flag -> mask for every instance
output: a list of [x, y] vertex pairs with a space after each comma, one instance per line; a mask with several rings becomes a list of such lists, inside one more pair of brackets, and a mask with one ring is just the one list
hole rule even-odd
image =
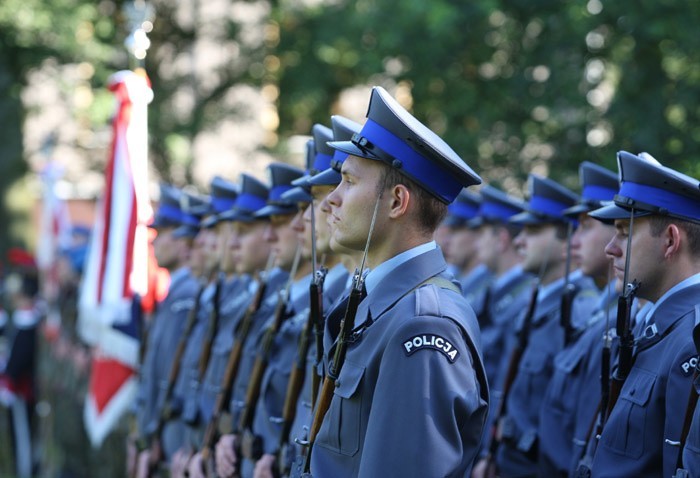
[[90, 382], [84, 410], [84, 422], [93, 446], [98, 447], [131, 404], [136, 390], [136, 373], [139, 345], [139, 315], [132, 312], [133, 299], [148, 294], [148, 225], [152, 216], [147, 187], [147, 107], [153, 96], [146, 74], [122, 70], [110, 77], [109, 88], [116, 96], [116, 111], [113, 123], [113, 141], [106, 169], [104, 194], [98, 203], [95, 223], [80, 292], [78, 329], [81, 337], [93, 347], [93, 355]]
[[63, 169], [50, 158], [52, 147], [47, 144], [45, 148], [49, 161], [40, 173], [40, 177], [42, 184], [42, 207], [40, 219], [36, 259], [41, 281], [42, 294], [47, 304], [47, 316], [44, 331], [48, 340], [53, 340], [58, 336], [61, 320], [57, 305], [59, 291], [58, 264], [58, 258], [60, 251], [68, 249], [71, 245], [71, 222], [67, 204], [57, 193], [57, 184], [63, 175]]

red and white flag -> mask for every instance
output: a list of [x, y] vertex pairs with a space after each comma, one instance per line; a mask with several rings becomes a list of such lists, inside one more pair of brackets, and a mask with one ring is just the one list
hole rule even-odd
[[138, 362], [139, 339], [138, 334], [140, 317], [131, 310], [134, 296], [145, 296], [148, 292], [148, 225], [152, 216], [147, 185], [147, 106], [154, 97], [145, 73], [122, 71], [110, 77], [109, 88], [115, 95], [117, 106], [113, 124], [113, 142], [105, 173], [105, 185], [104, 194], [99, 203], [80, 294], [78, 330], [84, 340], [94, 347], [90, 383], [84, 409], [85, 425], [93, 446], [99, 446], [132, 403], [136, 390], [136, 369]]

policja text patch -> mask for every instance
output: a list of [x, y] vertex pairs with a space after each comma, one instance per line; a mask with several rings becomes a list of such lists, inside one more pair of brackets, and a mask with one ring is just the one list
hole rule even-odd
[[406, 354], [408, 356], [419, 350], [427, 348], [436, 350], [442, 353], [446, 356], [450, 363], [454, 363], [459, 356], [459, 351], [446, 339], [440, 336], [431, 334], [425, 335], [417, 335], [407, 340], [403, 343], [403, 347]]
[[692, 356], [680, 365], [681, 370], [684, 376], [688, 376], [692, 374], [698, 362], [698, 356]]

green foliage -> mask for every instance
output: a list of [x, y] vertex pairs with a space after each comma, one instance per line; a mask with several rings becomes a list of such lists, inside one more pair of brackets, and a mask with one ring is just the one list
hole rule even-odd
[[577, 165], [588, 159], [615, 170], [616, 150], [648, 151], [668, 165], [699, 176], [700, 168], [694, 160], [700, 153], [697, 98], [700, 79], [699, 38], [694, 32], [700, 16], [697, 5], [642, 0], [633, 6], [618, 2], [510, 1], [486, 0], [474, 2], [401, 0], [340, 1], [323, 9], [279, 4], [275, 18], [280, 23], [281, 39], [275, 53], [283, 60], [279, 75], [281, 124], [286, 133], [307, 133], [309, 122], [327, 122], [328, 114], [339, 91], [359, 83], [408, 84], [411, 91], [413, 112], [446, 139], [487, 180], [515, 185], [534, 169], [576, 187]]

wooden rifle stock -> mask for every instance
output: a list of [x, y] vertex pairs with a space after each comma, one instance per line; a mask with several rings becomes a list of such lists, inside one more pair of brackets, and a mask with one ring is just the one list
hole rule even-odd
[[633, 361], [633, 357], [634, 337], [631, 328], [631, 306], [639, 284], [636, 281], [627, 285], [625, 290], [618, 300], [616, 329], [619, 341], [618, 366], [611, 380], [609, 400], [606, 417], [610, 415], [618, 399], [625, 381], [631, 369]]
[[157, 471], [157, 465], [161, 460], [161, 456], [162, 452], [160, 444], [160, 438], [166, 423], [172, 417], [173, 413], [171, 402], [175, 385], [181, 369], [182, 362], [188, 339], [196, 321], [201, 296], [205, 288], [205, 284], [201, 284], [196, 293], [193, 307], [188, 314], [184, 329], [179, 339], [169, 372], [163, 400], [160, 406], [157, 416], [156, 428], [150, 437], [150, 444], [153, 466], [149, 470], [148, 476], [153, 476]]
[[212, 309], [209, 318], [207, 332], [199, 358], [198, 369], [198, 378], [200, 383], [204, 378], [211, 354], [214, 340], [217, 332], [220, 314], [220, 296], [223, 279], [219, 277], [216, 279], [214, 292], [212, 300]]
[[[297, 350], [297, 356], [292, 368], [286, 392], [282, 416], [282, 425], [279, 442], [279, 454], [277, 462], [282, 476], [288, 472], [286, 456], [285, 455], [291, 430], [296, 414], [297, 405], [306, 375], [307, 361], [308, 352], [313, 338], [314, 330], [318, 322], [318, 315], [322, 314], [323, 294], [323, 286], [326, 270], [322, 268], [316, 272], [315, 276], [309, 287], [310, 307], [308, 317], [303, 330], [300, 335]], [[311, 377], [318, 377], [315, 373]]]
[[358, 271], [356, 272], [353, 287], [349, 296], [346, 311], [341, 323], [340, 330], [336, 344], [333, 361], [330, 365], [328, 373], [324, 379], [322, 387], [314, 410], [314, 414], [309, 433], [309, 448], [306, 455], [304, 465], [304, 472], [308, 473], [310, 470], [310, 458], [314, 443], [316, 439], [324, 418], [330, 406], [334, 392], [335, 387], [335, 383], [341, 371], [345, 358], [348, 340], [351, 335], [354, 328], [355, 318], [359, 304], [362, 299], [362, 280]]
[[259, 280], [255, 296], [249, 305], [235, 335], [235, 339], [229, 355], [220, 387], [218, 391], [212, 415], [208, 423], [203, 436], [201, 453], [205, 465], [209, 458], [217, 436], [219, 421], [226, 405], [230, 400], [231, 391], [238, 372], [244, 345], [249, 333], [255, 314], [261, 307], [267, 287], [267, 281]]
[[[253, 423], [255, 411], [260, 393], [264, 374], [268, 364], [268, 356], [276, 335], [280, 328], [285, 318], [288, 293], [284, 292], [280, 292], [273, 321], [264, 333], [260, 347], [256, 356], [246, 392], [245, 404], [240, 416], [239, 422], [236, 431], [239, 432], [251, 428]], [[290, 284], [293, 279], [290, 276]]]
[[172, 412], [170, 402], [176, 381], [181, 369], [182, 362], [188, 339], [196, 322], [199, 302], [205, 287], [201, 284], [195, 296], [195, 300], [193, 308], [189, 311], [186, 323], [177, 345], [172, 364], [170, 368], [163, 401], [158, 415], [158, 419], [155, 437], [158, 438], [162, 432], [165, 422], [171, 418]]
[[538, 298], [539, 290], [538, 284], [535, 284], [531, 295], [526, 314], [523, 320], [522, 328], [517, 336], [518, 340], [511, 354], [503, 385], [503, 389], [494, 420], [491, 426], [489, 449], [486, 458], [487, 464], [487, 468], [493, 470], [493, 476], [496, 476], [495, 471], [495, 459], [501, 439], [499, 435], [499, 422], [506, 416], [507, 410], [507, 400], [511, 389], [516, 377], [522, 357], [529, 341], [529, 336], [532, 322], [535, 312]]

